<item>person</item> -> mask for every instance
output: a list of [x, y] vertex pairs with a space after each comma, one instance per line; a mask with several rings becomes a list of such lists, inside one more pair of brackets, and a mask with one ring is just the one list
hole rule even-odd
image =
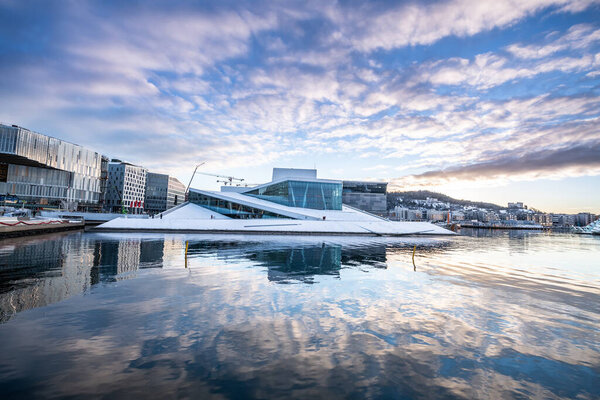
[[160, 216], [161, 221], [162, 219], [162, 214], [163, 213], [159, 214]]

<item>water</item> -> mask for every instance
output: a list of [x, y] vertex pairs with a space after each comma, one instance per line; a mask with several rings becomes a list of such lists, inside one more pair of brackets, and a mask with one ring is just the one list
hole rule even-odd
[[[133, 398], [137, 396], [160, 398], [591, 398], [600, 398], [600, 237], [521, 232], [464, 231], [470, 236], [447, 238], [360, 238], [76, 233], [0, 241], [0, 392], [3, 398]], [[190, 242], [186, 269], [184, 256], [185, 240]], [[417, 248], [414, 268], [411, 258], [414, 244]]]

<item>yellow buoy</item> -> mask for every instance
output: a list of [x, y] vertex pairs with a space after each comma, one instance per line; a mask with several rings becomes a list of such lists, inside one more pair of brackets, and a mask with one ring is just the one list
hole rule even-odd
[[187, 268], [188, 253], [189, 241], [186, 241], [185, 252], [185, 268]]

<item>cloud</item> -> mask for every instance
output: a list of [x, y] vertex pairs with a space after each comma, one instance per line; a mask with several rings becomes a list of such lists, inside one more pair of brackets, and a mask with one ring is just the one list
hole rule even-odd
[[521, 154], [509, 151], [499, 154], [492, 160], [460, 166], [455, 166], [439, 170], [434, 170], [393, 180], [390, 187], [433, 187], [459, 181], [533, 180], [541, 178], [559, 178], [600, 174], [600, 140], [590, 143], [576, 144], [572, 146], [554, 149], [544, 149]]
[[[463, 1], [391, 4], [383, 2], [364, 4], [329, 2], [274, 3], [255, 2], [180, 4], [176, 7], [158, 1], [149, 5], [78, 2], [67, 8], [39, 3], [40, 16], [52, 12], [52, 18], [35, 17], [27, 4], [11, 3], [0, 31], [13, 39], [9, 45], [0, 40], [0, 49], [8, 55], [0, 61], [0, 83], [5, 90], [0, 98], [0, 119], [67, 139], [147, 166], [176, 173], [201, 160], [208, 159], [215, 168], [240, 168], [246, 173], [253, 167], [307, 156], [329, 160], [332, 155], [362, 162], [343, 164], [343, 168], [369, 170], [369, 162], [417, 176], [422, 171], [465, 167], [544, 149], [569, 148], [576, 141], [589, 141], [598, 133], [588, 123], [598, 117], [599, 104], [594, 81], [599, 63], [597, 23], [578, 23], [563, 32], [553, 31], [539, 40], [513, 42], [512, 36], [502, 36], [525, 19], [587, 9], [593, 2], [556, 1], [488, 2]], [[464, 38], [495, 29], [498, 33], [497, 44], [482, 52], [465, 51], [460, 44], [448, 50], [440, 40], [450, 36]], [[528, 90], [531, 81], [554, 84], [558, 73], [569, 87]], [[27, 32], [25, 18], [44, 22], [36, 39]], [[572, 167], [557, 165], [554, 174]], [[517, 84], [492, 92], [508, 82]], [[495, 150], [500, 146], [506, 152], [500, 157]]]
[[591, 70], [600, 66], [600, 53], [581, 55], [577, 57], [567, 57], [553, 58], [543, 62], [537, 62], [533, 65], [523, 65], [509, 66], [507, 58], [494, 54], [478, 54], [473, 60], [459, 59], [451, 59], [436, 63], [432, 66], [424, 65], [423, 70], [423, 79], [427, 79], [432, 85], [465, 85], [474, 86], [480, 89], [488, 89], [512, 81], [531, 78], [543, 73], [558, 72], [568, 73]]
[[350, 39], [354, 47], [362, 51], [371, 51], [377, 49], [392, 49], [406, 46], [429, 45], [445, 37], [451, 36], [464, 37], [491, 30], [508, 26], [545, 9], [556, 7], [562, 12], [574, 12], [582, 10], [598, 2], [594, 0], [569, 1], [565, 0], [531, 0], [515, 2], [510, 1], [482, 0], [475, 2], [468, 0], [449, 1], [428, 3], [411, 3], [385, 9], [365, 6], [357, 10], [353, 9], [341, 14], [338, 18], [339, 23], [347, 22], [344, 32]]
[[589, 24], [579, 24], [571, 27], [565, 35], [546, 44], [525, 45], [519, 44], [513, 44], [506, 47], [506, 50], [518, 58], [527, 59], [537, 59], [547, 57], [558, 52], [570, 49], [583, 49], [588, 47], [596, 42], [600, 41], [600, 30]]

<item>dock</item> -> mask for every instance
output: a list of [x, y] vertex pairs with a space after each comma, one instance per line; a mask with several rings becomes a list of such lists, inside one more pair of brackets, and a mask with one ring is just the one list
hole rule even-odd
[[520, 225], [515, 225], [493, 224], [477, 224], [461, 223], [460, 228], [485, 229], [511, 230], [549, 230], [550, 228], [545, 226], [539, 225], [530, 225], [526, 224]]
[[4, 219], [0, 219], [0, 239], [46, 233], [83, 229], [85, 226], [85, 222], [80, 220], [76, 221], [70, 220], [53, 219], [45, 220], [21, 220], [6, 218]]
[[83, 212], [57, 211], [43, 210], [40, 213], [43, 217], [60, 219], [77, 220], [84, 220], [85, 225], [92, 226], [99, 225], [117, 218], [125, 217], [130, 218], [147, 219], [148, 215], [144, 214], [134, 215], [115, 213]]

